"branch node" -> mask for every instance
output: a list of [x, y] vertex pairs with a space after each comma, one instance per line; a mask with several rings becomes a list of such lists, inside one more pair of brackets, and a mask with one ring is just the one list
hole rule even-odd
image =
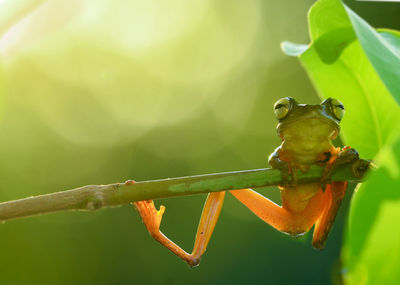
[[370, 160], [358, 159], [352, 166], [352, 171], [353, 175], [357, 178], [362, 178], [368, 169], [369, 169], [372, 162], [372, 160]]

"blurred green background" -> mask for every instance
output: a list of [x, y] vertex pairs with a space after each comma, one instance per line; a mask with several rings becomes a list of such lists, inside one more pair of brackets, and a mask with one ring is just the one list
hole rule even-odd
[[[142, 180], [267, 167], [266, 158], [280, 142], [276, 134], [276, 122], [272, 110], [273, 103], [280, 97], [291, 96], [304, 103], [318, 103], [319, 99], [298, 61], [283, 54], [278, 46], [282, 40], [309, 43], [306, 14], [313, 1], [221, 1], [154, 0], [150, 1], [64, 1], [47, 1], [36, 7], [34, 1], [24, 1], [36, 9], [24, 12], [0, 38], [0, 146], [1, 201], [69, 189], [89, 184], [106, 184], [131, 179]], [[199, 267], [191, 269], [183, 262], [150, 238], [137, 213], [129, 206], [92, 212], [67, 212], [8, 222], [0, 226], [0, 284], [188, 284], [241, 284], [245, 283], [292, 284], [326, 284], [339, 282], [340, 249], [350, 194], [346, 199], [324, 250], [319, 253], [310, 246], [310, 234], [300, 239], [287, 237], [262, 222], [231, 196], [227, 195], [220, 219], [207, 251]], [[167, 207], [162, 226], [163, 232], [187, 250], [191, 250], [205, 196], [199, 195], [156, 201]], [[373, 26], [400, 29], [400, 4], [344, 1]], [[2, 0], [0, 4], [0, 16], [4, 16], [15, 4]], [[279, 191], [274, 187], [261, 191], [279, 203]]]

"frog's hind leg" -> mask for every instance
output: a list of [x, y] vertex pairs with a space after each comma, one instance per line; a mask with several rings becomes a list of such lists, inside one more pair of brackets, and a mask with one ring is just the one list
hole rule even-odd
[[342, 201], [344, 197], [347, 186], [347, 182], [334, 182], [327, 185], [326, 189], [324, 193], [325, 199], [325, 206], [320, 216], [316, 222], [315, 225], [312, 244], [316, 249], [322, 249], [330, 231], [332, 227], [339, 208]]
[[218, 192], [209, 194], [205, 203], [199, 224], [192, 253], [190, 254], [174, 243], [159, 230], [160, 225], [165, 208], [164, 206], [160, 206], [160, 210], [155, 209], [153, 200], [136, 202], [132, 203], [138, 211], [147, 229], [152, 237], [176, 255], [188, 263], [192, 267], [198, 265], [202, 256], [205, 251], [216, 224], [224, 201], [225, 192]]
[[272, 201], [257, 192], [250, 189], [242, 189], [240, 190], [234, 190], [230, 191], [236, 198], [251, 210], [254, 214], [279, 231], [295, 236], [301, 235], [308, 231], [314, 224], [316, 220], [320, 215], [323, 208], [324, 197], [322, 191], [311, 198], [302, 211], [292, 211], [288, 208], [279, 206]]
[[247, 207], [257, 216], [264, 221], [276, 229], [280, 231], [286, 231], [291, 219], [291, 214], [285, 209], [276, 204], [272, 201], [253, 190], [249, 189], [243, 189], [239, 190], [233, 190], [229, 192], [234, 196]]

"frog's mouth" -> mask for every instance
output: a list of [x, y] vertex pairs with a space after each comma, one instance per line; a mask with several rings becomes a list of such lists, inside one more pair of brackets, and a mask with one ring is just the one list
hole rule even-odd
[[[322, 116], [315, 114], [311, 113], [291, 120], [287, 120], [279, 123], [277, 126], [277, 131], [279, 136], [281, 136], [281, 131], [291, 126], [298, 124], [299, 126], [299, 131], [301, 131], [304, 126], [300, 126], [303, 124], [312, 128], [312, 121], [316, 122], [318, 122], [313, 124], [315, 124], [315, 128], [318, 128], [318, 124], [325, 124], [331, 126], [334, 131], [336, 131], [334, 137], [336, 137], [340, 130], [340, 126], [338, 122], [333, 118]], [[305, 120], [310, 122], [310, 124], [304, 124]]]

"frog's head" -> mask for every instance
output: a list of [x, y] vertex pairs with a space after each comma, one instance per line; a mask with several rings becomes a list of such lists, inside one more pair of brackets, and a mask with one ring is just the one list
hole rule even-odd
[[345, 112], [344, 105], [339, 101], [330, 97], [319, 104], [314, 105], [302, 104], [298, 104], [294, 98], [286, 97], [278, 100], [274, 106], [274, 111], [279, 123], [277, 127], [278, 135], [283, 136], [282, 132], [303, 132], [307, 133], [318, 132], [324, 130], [328, 131], [331, 130], [331, 139], [335, 138], [340, 129], [340, 122]]

